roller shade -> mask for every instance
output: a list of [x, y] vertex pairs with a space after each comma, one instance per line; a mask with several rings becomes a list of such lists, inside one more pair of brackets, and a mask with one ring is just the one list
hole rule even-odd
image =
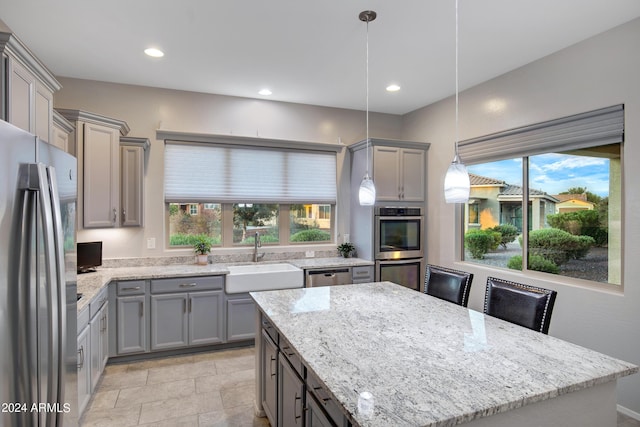
[[313, 203], [336, 204], [336, 152], [319, 152], [304, 150], [267, 149], [252, 147], [221, 146], [206, 144], [193, 144], [175, 143], [167, 141], [165, 145], [165, 202], [172, 203], [205, 202], [300, 203]]
[[459, 142], [459, 154], [463, 162], [471, 164], [539, 154], [553, 152], [562, 152], [602, 145], [624, 142], [624, 105], [614, 106], [527, 126]]

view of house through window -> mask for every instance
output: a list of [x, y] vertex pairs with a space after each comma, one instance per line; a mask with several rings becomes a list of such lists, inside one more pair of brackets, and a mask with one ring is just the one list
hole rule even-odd
[[[471, 183], [470, 199], [465, 209], [464, 260], [504, 268], [532, 270], [604, 283], [621, 284], [621, 144], [617, 143], [560, 153], [549, 153], [468, 166]], [[527, 207], [523, 206], [523, 194], [528, 194]], [[523, 170], [526, 175], [528, 185], [523, 184]]]
[[[331, 242], [333, 238], [333, 222], [332, 218], [333, 204], [297, 204], [239, 203], [195, 203], [169, 203], [169, 243], [171, 247], [193, 246], [197, 239], [203, 236], [209, 238], [213, 246], [228, 247], [232, 246], [253, 245], [255, 241], [255, 232], [260, 233], [261, 244], [266, 245], [292, 244], [314, 242]], [[281, 237], [280, 225], [287, 219], [289, 233]], [[229, 242], [225, 242], [223, 235], [228, 235]]]

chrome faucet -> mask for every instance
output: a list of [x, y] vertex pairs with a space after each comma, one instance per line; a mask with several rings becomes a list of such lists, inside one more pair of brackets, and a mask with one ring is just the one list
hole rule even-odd
[[258, 248], [262, 247], [261, 246], [260, 235], [259, 231], [255, 233], [254, 243], [254, 247], [253, 262], [257, 262], [264, 257], [265, 253], [258, 254]]

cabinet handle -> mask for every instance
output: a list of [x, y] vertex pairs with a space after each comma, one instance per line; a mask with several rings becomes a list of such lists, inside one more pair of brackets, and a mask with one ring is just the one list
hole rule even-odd
[[144, 315], [144, 305], [143, 301], [140, 301], [139, 306], [140, 304], [140, 317], [143, 317]]
[[141, 289], [141, 287], [140, 286], [137, 286], [133, 287], [125, 287], [121, 288], [121, 291], [136, 291]]
[[316, 396], [325, 403], [331, 400], [331, 398], [329, 397], [320, 397], [320, 393], [317, 392], [320, 391], [324, 391], [323, 387], [319, 386], [313, 386], [312, 388], [316, 393], [317, 391]]
[[298, 411], [297, 412], [298, 406], [297, 401], [300, 401], [300, 406], [302, 406], [302, 397], [297, 395], [299, 394], [296, 391], [295, 395], [294, 404], [294, 417], [296, 420], [301, 418], [303, 416], [301, 415], [297, 415]]
[[179, 285], [180, 288], [190, 288], [195, 287], [198, 285], [195, 283], [184, 283]]
[[80, 360], [78, 364], [77, 365], [77, 369], [80, 370], [83, 368], [84, 364], [84, 349], [82, 345], [78, 351], [79, 357], [80, 355]]
[[270, 371], [270, 376], [272, 377], [276, 376], [276, 372], [274, 372], [273, 367], [274, 366], [273, 363], [274, 361], [275, 363], [276, 359], [274, 356], [271, 356], [270, 359], [270, 367], [269, 365]]
[[115, 225], [117, 218], [117, 212], [116, 208], [113, 208], [113, 221], [112, 221]]
[[289, 357], [296, 355], [294, 351], [287, 351], [290, 350], [290, 347], [286, 346], [282, 348], [282, 351]]
[[183, 299], [183, 312], [186, 313], [187, 311], [187, 304], [186, 299]]
[[126, 211], [123, 207], [122, 212], [122, 222], [124, 223], [126, 219]]
[[189, 305], [188, 303], [189, 307], [188, 310], [190, 314], [192, 311], [192, 298], [189, 297]]

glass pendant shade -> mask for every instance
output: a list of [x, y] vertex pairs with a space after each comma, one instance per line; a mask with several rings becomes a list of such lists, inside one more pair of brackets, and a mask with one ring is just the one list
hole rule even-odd
[[359, 201], [360, 205], [365, 206], [371, 206], [375, 204], [376, 192], [375, 186], [373, 181], [367, 173], [366, 173], [360, 185], [359, 190]]
[[449, 167], [445, 176], [444, 187], [445, 199], [446, 203], [467, 203], [469, 199], [470, 189], [470, 180], [469, 175], [465, 166], [456, 155], [453, 161]]

